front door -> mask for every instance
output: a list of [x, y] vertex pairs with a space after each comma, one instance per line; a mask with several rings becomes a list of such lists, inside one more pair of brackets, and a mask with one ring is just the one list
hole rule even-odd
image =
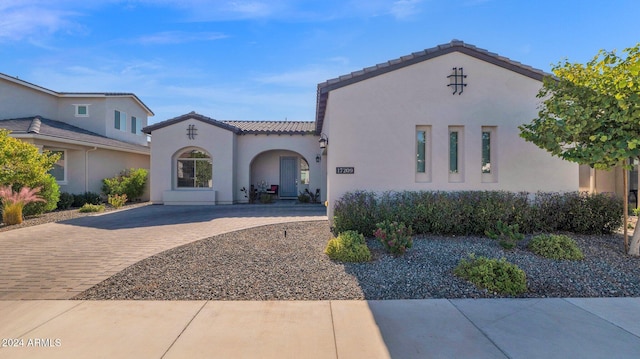
[[298, 193], [297, 190], [298, 174], [297, 167], [298, 157], [280, 157], [280, 186], [279, 193], [280, 197], [297, 197]]

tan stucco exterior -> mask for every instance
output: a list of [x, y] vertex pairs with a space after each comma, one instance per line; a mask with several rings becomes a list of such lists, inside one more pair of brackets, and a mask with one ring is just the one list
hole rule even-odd
[[[328, 191], [330, 215], [333, 205], [345, 192], [365, 189], [375, 191], [398, 190], [478, 190], [537, 191], [575, 191], [579, 189], [578, 166], [554, 157], [519, 137], [518, 125], [530, 122], [537, 114], [537, 93], [541, 86], [540, 81], [458, 52], [443, 55], [335, 89], [329, 93], [322, 131], [328, 137], [327, 160]], [[426, 126], [430, 131], [427, 145], [430, 151], [430, 175], [424, 180], [416, 177], [416, 128]], [[482, 127], [492, 127], [495, 132], [492, 136], [492, 176], [483, 175], [481, 168]], [[460, 132], [460, 171], [456, 174], [449, 174], [449, 130], [454, 127]], [[466, 86], [461, 95], [453, 94], [447, 76], [451, 74], [453, 67], [464, 68]], [[336, 167], [354, 167], [354, 174], [336, 174]]]

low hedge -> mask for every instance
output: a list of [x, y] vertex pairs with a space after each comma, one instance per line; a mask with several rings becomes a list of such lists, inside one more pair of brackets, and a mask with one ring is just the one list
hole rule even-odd
[[483, 235], [487, 231], [492, 231], [498, 221], [512, 225], [517, 224], [521, 233], [559, 232], [571, 232], [585, 234], [607, 234], [622, 226], [623, 203], [621, 198], [605, 194], [590, 194], [574, 192], [566, 193], [538, 193], [495, 191], [460, 191], [456, 192], [422, 191], [387, 192], [380, 194], [368, 191], [347, 192], [334, 205], [334, 233], [340, 233], [351, 229], [369, 236], [376, 230], [376, 224], [385, 220], [401, 222], [413, 228], [415, 234], [464, 235]]
[[336, 238], [330, 239], [325, 249], [325, 252], [331, 259], [344, 262], [365, 262], [371, 260], [371, 254], [367, 246], [363, 235], [354, 231], [347, 231], [342, 233]]

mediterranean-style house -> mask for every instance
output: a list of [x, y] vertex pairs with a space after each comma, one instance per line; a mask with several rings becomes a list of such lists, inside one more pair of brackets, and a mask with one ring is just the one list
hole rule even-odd
[[[11, 131], [11, 136], [33, 144], [42, 150], [60, 152], [62, 156], [51, 172], [59, 184], [61, 192], [77, 193], [101, 191], [102, 179], [115, 176], [123, 170], [130, 168], [142, 168], [149, 169], [150, 157], [147, 135], [140, 130], [148, 124], [148, 117], [154, 113], [133, 93], [76, 93], [58, 92], [0, 73], [0, 127]], [[149, 199], [147, 194], [142, 199]]]
[[[317, 89], [316, 119], [312, 122], [278, 121], [221, 121], [193, 112], [147, 126], [147, 117], [154, 115], [134, 94], [86, 93], [59, 93], [4, 75], [0, 76], [0, 104], [10, 110], [0, 109], [0, 127], [13, 129], [13, 136], [25, 139], [45, 149], [65, 151], [64, 162], [56, 170], [68, 191], [96, 190], [95, 183], [123, 168], [136, 167], [150, 168], [150, 201], [160, 204], [231, 204], [249, 202], [249, 193], [270, 194], [282, 199], [294, 199], [306, 191], [319, 194], [319, 200], [328, 202], [328, 216], [332, 219], [334, 203], [347, 191], [428, 190], [456, 191], [460, 190], [557, 191], [611, 192], [623, 196], [621, 170], [598, 171], [559, 159], [520, 138], [518, 126], [537, 117], [539, 101], [536, 96], [547, 73], [457, 40], [320, 83]], [[631, 182], [632, 193], [637, 193], [638, 183], [637, 171], [632, 171]], [[152, 139], [149, 150], [147, 135]]]

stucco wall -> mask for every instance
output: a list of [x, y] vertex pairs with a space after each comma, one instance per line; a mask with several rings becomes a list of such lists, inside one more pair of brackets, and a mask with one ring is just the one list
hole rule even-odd
[[[234, 203], [235, 194], [233, 181], [234, 175], [234, 158], [235, 134], [228, 130], [193, 119], [189, 119], [178, 123], [155, 130], [152, 134], [151, 151], [151, 201], [155, 203], [163, 203], [163, 191], [216, 191], [216, 203], [221, 204]], [[173, 158], [176, 153], [190, 147], [200, 148], [212, 156], [213, 166], [213, 189], [200, 188], [196, 189], [175, 189], [175, 167]], [[193, 141], [187, 137], [187, 129], [189, 125], [194, 125], [198, 131]]]
[[[147, 126], [147, 122], [148, 120], [146, 111], [135, 101], [129, 97], [110, 97], [106, 99], [105, 110], [105, 117], [104, 121], [106, 128], [106, 136], [112, 138], [127, 142], [143, 145], [147, 145], [147, 136], [140, 131], [142, 128]], [[115, 128], [115, 110], [127, 113], [126, 130], [124, 131]], [[141, 126], [136, 134], [131, 133], [131, 116], [141, 119]]]
[[57, 97], [23, 86], [18, 85], [9, 81], [0, 78], [0, 118], [5, 119], [29, 117], [40, 115], [41, 116], [53, 119], [57, 118]]
[[[393, 190], [448, 190], [569, 191], [578, 190], [578, 166], [558, 159], [520, 138], [517, 126], [531, 121], [537, 114], [537, 95], [541, 82], [460, 53], [455, 52], [330, 91], [323, 131], [329, 138], [327, 157], [330, 210], [334, 201], [346, 192], [362, 189], [378, 191]], [[416, 126], [431, 126], [431, 174], [429, 182], [416, 182]], [[456, 182], [449, 176], [449, 126], [463, 127], [462, 181]], [[495, 126], [496, 132], [492, 139], [492, 148], [495, 158], [492, 168], [497, 174], [493, 182], [483, 182], [481, 167], [481, 139], [483, 126]], [[452, 95], [452, 88], [446, 86], [453, 67], [463, 67], [467, 84], [462, 95]], [[336, 167], [355, 167], [355, 174], [336, 174]]]

